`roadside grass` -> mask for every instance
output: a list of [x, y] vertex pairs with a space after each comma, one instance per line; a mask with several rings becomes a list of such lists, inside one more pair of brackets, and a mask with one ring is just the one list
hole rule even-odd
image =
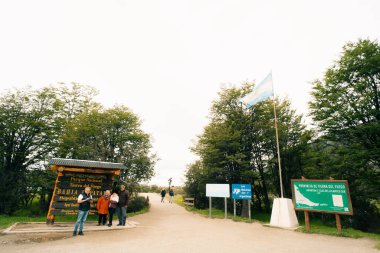
[[[358, 238], [367, 238], [375, 240], [377, 242], [375, 247], [380, 250], [380, 234], [376, 233], [369, 233], [358, 230], [351, 228], [342, 228], [342, 233], [340, 234], [338, 233], [335, 225], [327, 224], [319, 220], [312, 220], [310, 232], [307, 232], [305, 227], [304, 220], [299, 220], [300, 226], [296, 231], [304, 233], [308, 233], [321, 234], [333, 236], [343, 237]], [[248, 218], [237, 216], [234, 219], [233, 214], [229, 213], [227, 214], [227, 218], [237, 222], [244, 222], [248, 223], [257, 222], [268, 224], [270, 221], [270, 214], [253, 212], [251, 215], [252, 219], [250, 222]], [[209, 209], [199, 209], [184, 205], [183, 201], [183, 197], [180, 195], [176, 195], [173, 200], [177, 204], [184, 207], [187, 210], [192, 212], [197, 213], [205, 217], [209, 217]], [[223, 210], [212, 208], [212, 218], [224, 219], [225, 215]]]
[[[21, 212], [18, 212], [17, 215], [0, 215], [0, 229], [4, 229], [8, 227], [17, 222], [19, 223], [38, 222], [46, 222], [46, 216], [34, 216], [24, 215], [22, 214], [27, 214], [26, 210]], [[64, 215], [59, 215], [55, 217], [55, 222], [75, 222], [77, 217], [73, 215], [74, 216]], [[137, 212], [132, 212], [127, 214], [128, 218], [145, 213], [149, 212], [150, 207], [146, 207], [141, 210]], [[96, 221], [98, 220], [98, 216], [96, 215], [89, 215], [87, 219], [87, 221]]]
[[299, 232], [305, 233], [320, 234], [342, 237], [359, 238], [367, 238], [375, 240], [377, 242], [375, 247], [380, 250], [380, 234], [376, 233], [371, 233], [365, 232], [351, 228], [342, 228], [342, 232], [339, 234], [335, 225], [332, 225], [326, 224], [319, 220], [311, 220], [310, 223], [310, 232], [306, 231], [306, 226], [305, 228], [304, 220], [300, 221], [299, 220], [300, 226], [297, 230]]
[[[240, 222], [253, 223], [251, 222], [269, 223], [270, 219], [270, 214], [264, 213], [260, 213], [252, 212], [251, 215], [251, 220], [248, 219], [250, 218], [238, 216], [234, 217], [233, 213], [228, 212], [227, 215], [227, 219], [230, 219], [234, 221]], [[175, 195], [173, 199], [174, 203], [175, 203], [183, 207], [187, 210], [192, 212], [197, 213], [205, 217], [209, 217], [209, 209], [199, 209], [189, 206], [185, 205], [184, 202], [183, 197], [180, 195]], [[212, 218], [220, 219], [224, 219], [225, 215], [224, 210], [219, 209], [215, 208], [212, 208]]]

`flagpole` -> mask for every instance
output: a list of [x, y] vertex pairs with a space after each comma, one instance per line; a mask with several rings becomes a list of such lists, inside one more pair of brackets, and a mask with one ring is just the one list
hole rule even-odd
[[[273, 82], [273, 77], [272, 77], [272, 81], [273, 99], [274, 117], [274, 124], [276, 136], [277, 152], [278, 163], [279, 173], [279, 177], [281, 194], [281, 198], [283, 198], [283, 190], [282, 175], [281, 162], [280, 153], [279, 142], [278, 127], [278, 123], [276, 110], [275, 101], [274, 87]], [[272, 71], [271, 74], [272, 75]]]

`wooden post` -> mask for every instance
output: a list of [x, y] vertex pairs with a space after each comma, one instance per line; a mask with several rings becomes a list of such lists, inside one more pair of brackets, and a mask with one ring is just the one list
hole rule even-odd
[[61, 176], [63, 176], [63, 173], [62, 172], [58, 172], [54, 188], [51, 201], [49, 207], [46, 223], [47, 224], [54, 224], [55, 215], [50, 215], [50, 213], [52, 209], [52, 205], [54, 201], [54, 199], [56, 192], [58, 182], [58, 178]]
[[[308, 211], [304, 211], [305, 223], [306, 231], [309, 232], [310, 232], [310, 224], [309, 213]], [[307, 179], [303, 176], [301, 177], [303, 181], [304, 180]]]
[[[335, 213], [336, 222], [336, 226], [339, 234], [341, 234], [342, 228], [340, 216], [338, 213]], [[329, 177], [330, 180], [334, 180], [334, 179], [333, 177]]]
[[305, 221], [306, 231], [309, 232], [310, 232], [310, 226], [309, 213], [308, 211], [304, 211]]
[[341, 233], [342, 229], [341, 221], [340, 216], [339, 214], [335, 214], [336, 222], [337, 229], [339, 234]]

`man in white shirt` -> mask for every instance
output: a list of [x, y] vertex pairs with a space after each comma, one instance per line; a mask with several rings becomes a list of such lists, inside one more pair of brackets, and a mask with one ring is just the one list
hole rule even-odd
[[78, 226], [79, 227], [79, 231], [78, 235], [84, 235], [83, 232], [83, 228], [84, 222], [85, 222], [89, 212], [91, 202], [92, 202], [91, 188], [90, 187], [86, 187], [83, 193], [81, 193], [78, 197], [77, 203], [79, 204], [78, 216], [75, 225], [73, 233], [73, 237], [77, 235]]

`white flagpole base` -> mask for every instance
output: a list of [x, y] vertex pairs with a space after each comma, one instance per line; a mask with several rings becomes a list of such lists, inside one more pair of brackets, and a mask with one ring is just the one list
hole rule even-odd
[[271, 215], [270, 226], [291, 229], [298, 227], [298, 222], [297, 218], [292, 201], [291, 199], [283, 198], [275, 198], [273, 202], [272, 213]]

